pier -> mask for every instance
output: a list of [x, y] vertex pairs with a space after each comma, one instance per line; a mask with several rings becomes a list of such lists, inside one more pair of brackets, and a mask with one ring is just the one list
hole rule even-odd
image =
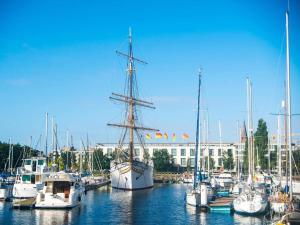
[[178, 183], [182, 181], [183, 181], [182, 176], [183, 175], [182, 173], [168, 172], [156, 172], [154, 175], [154, 183]]

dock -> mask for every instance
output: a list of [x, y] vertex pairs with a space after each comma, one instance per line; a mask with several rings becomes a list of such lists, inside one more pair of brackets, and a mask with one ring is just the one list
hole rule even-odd
[[85, 189], [85, 191], [95, 190], [101, 187], [109, 185], [111, 181], [109, 180], [105, 180], [100, 182], [89, 183], [84, 185]]
[[234, 199], [235, 198], [230, 196], [228, 197], [224, 197], [218, 198], [214, 201], [212, 201], [209, 203], [209, 207], [212, 212], [218, 212], [231, 213], [233, 209], [233, 207], [232, 203]]
[[154, 183], [180, 183], [178, 182], [182, 181], [182, 175], [181, 173], [167, 172], [156, 172], [154, 175]]

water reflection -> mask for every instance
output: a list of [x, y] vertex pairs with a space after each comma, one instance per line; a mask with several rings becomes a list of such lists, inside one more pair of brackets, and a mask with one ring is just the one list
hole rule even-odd
[[68, 210], [64, 210], [44, 209], [38, 209], [34, 210], [35, 214], [36, 221], [36, 225], [52, 225], [67, 224], [74, 223], [76, 220], [76, 216], [77, 218], [80, 214], [80, 207], [75, 207], [75, 208]]
[[172, 184], [168, 185], [157, 185], [152, 189], [131, 192], [118, 190], [109, 188], [104, 188], [93, 191], [89, 191], [83, 200], [81, 206], [70, 210], [44, 210], [40, 209], [30, 210], [19, 210], [11, 209], [10, 203], [0, 203], [0, 224], [19, 224], [36, 225], [43, 224], [47, 225], [72, 224], [148, 224], [152, 225], [157, 224], [169, 225], [178, 224], [199, 224], [204, 225], [208, 224], [212, 225], [239, 224], [244, 224], [251, 225], [263, 223], [261, 217], [250, 217], [234, 214], [229, 214], [210, 212], [206, 213], [200, 211], [200, 209], [185, 204], [184, 198], [187, 186], [179, 184]]
[[234, 221], [239, 224], [242, 225], [249, 225], [249, 224], [253, 225], [258, 224], [262, 224], [263, 222], [263, 218], [261, 217], [255, 217], [251, 216], [251, 217], [243, 215], [235, 214], [234, 215]]

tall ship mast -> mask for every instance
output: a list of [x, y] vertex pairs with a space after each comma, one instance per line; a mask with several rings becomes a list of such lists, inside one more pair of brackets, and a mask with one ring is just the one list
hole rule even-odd
[[[127, 60], [127, 69], [125, 90], [124, 95], [113, 93], [110, 99], [114, 101], [123, 102], [126, 107], [124, 122], [119, 124], [115, 124], [109, 123], [108, 126], [118, 127], [122, 129], [121, 137], [117, 148], [116, 149], [117, 155], [116, 159], [111, 161], [110, 170], [111, 184], [113, 188], [128, 190], [135, 190], [149, 188], [153, 187], [153, 163], [149, 156], [148, 152], [146, 152], [144, 146], [143, 131], [159, 131], [155, 129], [143, 127], [139, 118], [137, 107], [143, 107], [155, 109], [153, 103], [139, 99], [138, 96], [138, 90], [136, 78], [135, 63], [147, 64], [147, 63], [134, 57], [133, 53], [131, 29], [129, 27], [129, 37], [128, 54], [116, 51], [117, 54], [126, 58]], [[143, 155], [142, 160], [136, 157], [135, 148], [135, 140], [137, 140], [137, 145], [140, 145], [143, 151]]]

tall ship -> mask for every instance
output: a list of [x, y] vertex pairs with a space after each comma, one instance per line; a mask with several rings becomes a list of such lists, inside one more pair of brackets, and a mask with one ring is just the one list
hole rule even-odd
[[[140, 120], [140, 115], [138, 112], [137, 107], [143, 107], [155, 109], [153, 103], [139, 99], [138, 95], [137, 76], [136, 77], [135, 63], [147, 64], [147, 63], [134, 57], [133, 53], [131, 29], [129, 27], [129, 36], [128, 53], [116, 52], [119, 55], [125, 57], [127, 61], [126, 82], [124, 90], [124, 94], [120, 94], [112, 93], [111, 100], [125, 103], [125, 108], [124, 121], [119, 124], [115, 124], [109, 123], [108, 126], [111, 126], [121, 128], [122, 131], [118, 146], [115, 150], [116, 152], [116, 158], [110, 162], [110, 172], [111, 186], [114, 188], [126, 190], [136, 190], [149, 188], [153, 187], [153, 162], [150, 158], [149, 154], [144, 147], [144, 131], [158, 131], [157, 129], [147, 128], [143, 126]], [[135, 146], [139, 145], [143, 151], [143, 157], [139, 158], [135, 151]]]

